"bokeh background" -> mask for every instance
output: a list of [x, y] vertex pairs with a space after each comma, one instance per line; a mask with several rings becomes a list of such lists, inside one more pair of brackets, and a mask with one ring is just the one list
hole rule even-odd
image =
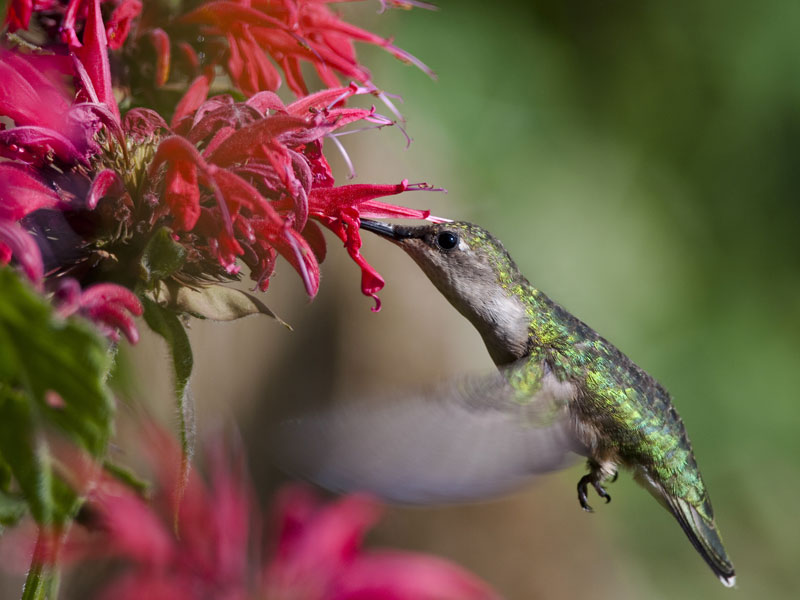
[[[369, 47], [359, 49], [377, 84], [401, 95], [413, 144], [407, 151], [398, 131], [369, 132], [345, 139], [361, 182], [427, 181], [447, 188], [449, 193], [405, 195], [399, 202], [483, 225], [500, 237], [532, 282], [611, 340], [669, 388], [691, 436], [729, 552], [737, 567], [738, 590], [725, 590], [697, 555], [674, 520], [624, 474], [609, 488], [614, 500], [590, 515], [580, 510], [574, 490], [583, 465], [544, 478], [514, 496], [485, 504], [424, 509], [391, 507], [369, 543], [424, 550], [452, 558], [487, 580], [508, 598], [772, 598], [797, 598], [800, 567], [800, 411], [798, 404], [800, 317], [800, 4], [792, 0], [751, 2], [565, 1], [515, 1], [439, 0], [440, 12], [396, 11], [377, 16], [377, 2], [344, 6], [356, 21], [386, 35], [428, 63], [439, 75], [437, 82]], [[193, 385], [201, 434], [226, 422], [238, 422], [264, 506], [281, 477], [270, 464], [265, 433], [277, 406], [403, 387], [493, 367], [477, 335], [398, 249], [366, 235], [364, 253], [387, 280], [380, 314], [359, 292], [359, 272], [332, 238], [319, 297], [309, 305], [295, 273], [280, 269], [265, 299], [295, 330], [255, 317], [233, 324], [194, 323], [191, 333], [197, 361]], [[129, 355], [137, 377], [131, 397], [171, 422], [167, 353], [159, 340], [147, 336]]]

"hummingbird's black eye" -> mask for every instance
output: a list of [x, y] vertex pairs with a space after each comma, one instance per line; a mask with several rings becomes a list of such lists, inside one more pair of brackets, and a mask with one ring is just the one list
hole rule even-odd
[[457, 235], [448, 231], [446, 231], [441, 233], [437, 236], [436, 241], [439, 247], [445, 250], [450, 250], [456, 247], [459, 243], [459, 239]]

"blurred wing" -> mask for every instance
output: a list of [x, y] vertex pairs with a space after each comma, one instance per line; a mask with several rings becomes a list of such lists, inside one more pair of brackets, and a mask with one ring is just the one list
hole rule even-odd
[[[499, 495], [520, 487], [534, 475], [566, 466], [570, 453], [578, 449], [567, 418], [567, 404], [575, 395], [575, 387], [561, 382], [551, 373], [542, 370], [538, 377], [517, 377], [514, 388], [507, 381], [515, 381], [512, 370], [483, 378], [444, 386], [430, 392], [401, 397], [393, 400], [349, 402], [336, 405], [331, 409], [284, 421], [277, 434], [279, 466], [336, 492], [367, 491], [393, 502], [423, 504], [477, 500]], [[533, 394], [518, 391], [526, 386], [537, 389]]]

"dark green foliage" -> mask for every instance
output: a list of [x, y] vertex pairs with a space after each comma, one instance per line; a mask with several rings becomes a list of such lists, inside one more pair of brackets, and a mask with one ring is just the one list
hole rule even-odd
[[166, 227], [161, 227], [149, 240], [142, 254], [140, 263], [142, 268], [142, 277], [151, 288], [159, 281], [169, 277], [183, 266], [186, 256], [186, 249], [180, 244], [173, 240], [171, 230]]
[[[48, 433], [58, 432], [97, 458], [103, 455], [112, 429], [113, 406], [112, 397], [105, 381], [112, 359], [106, 342], [78, 318], [62, 319], [54, 314], [50, 305], [19, 278], [12, 269], [0, 269], [0, 415], [0, 459], [2, 476], [0, 522], [18, 515], [19, 500], [23, 500], [39, 524], [56, 524], [66, 522], [77, 508], [77, 498], [54, 471], [48, 444]], [[13, 487], [9, 473], [20, 493], [8, 493]]]

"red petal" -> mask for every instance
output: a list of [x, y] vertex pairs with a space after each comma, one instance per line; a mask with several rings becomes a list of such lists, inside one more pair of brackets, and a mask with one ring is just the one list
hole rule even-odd
[[117, 284], [104, 283], [94, 285], [86, 289], [81, 295], [80, 303], [82, 313], [103, 328], [108, 329], [107, 333], [115, 340], [116, 328], [122, 331], [131, 344], [135, 344], [140, 338], [132, 316], [140, 316], [143, 312], [143, 308], [140, 302], [133, 292]]
[[245, 207], [251, 214], [265, 216], [276, 226], [283, 227], [284, 221], [272, 207], [268, 201], [259, 193], [257, 189], [240, 177], [233, 173], [224, 169], [217, 169], [213, 176], [232, 213], [238, 212], [240, 207]]
[[53, 297], [53, 302], [59, 315], [63, 317], [69, 316], [75, 313], [80, 307], [81, 288], [77, 280], [71, 277], [61, 277], [57, 282]]
[[12, 221], [17, 221], [35, 210], [54, 207], [59, 201], [58, 195], [50, 188], [22, 168], [7, 162], [0, 162], [0, 219]]
[[[65, 136], [55, 130], [43, 127], [33, 126], [22, 126], [0, 131], [0, 147], [5, 155], [10, 158], [19, 158], [27, 162], [25, 152], [31, 156], [37, 164], [43, 164], [39, 161], [52, 162], [51, 154], [64, 162], [71, 164], [85, 161], [85, 155]], [[17, 149], [16, 155], [6, 151], [12, 148]]]
[[404, 180], [398, 185], [382, 185], [360, 184], [349, 185], [332, 188], [313, 188], [309, 196], [310, 211], [312, 215], [325, 216], [336, 216], [335, 211], [349, 207], [356, 207], [375, 198], [402, 193], [408, 188], [408, 180]]
[[189, 141], [182, 137], [173, 135], [168, 137], [161, 141], [149, 167], [149, 174], [152, 179], [155, 176], [159, 168], [163, 163], [172, 161], [181, 160], [189, 161], [194, 163], [203, 170], [207, 171], [208, 165], [195, 147]]
[[143, 141], [154, 136], [159, 129], [168, 131], [169, 127], [162, 117], [156, 112], [152, 110], [144, 108], [135, 108], [128, 111], [124, 117], [122, 126], [127, 136], [133, 137], [138, 141]]
[[197, 176], [197, 167], [193, 162], [182, 160], [177, 160], [170, 163], [166, 173], [164, 199], [174, 217], [173, 225], [177, 231], [189, 231], [194, 228], [200, 214], [200, 193]]
[[113, 12], [106, 28], [109, 49], [118, 49], [122, 47], [128, 35], [132, 20], [141, 14], [142, 4], [139, 0], [123, 0]]
[[35, 57], [27, 56], [0, 49], [0, 113], [12, 119], [17, 126], [28, 125], [45, 127], [64, 133], [65, 116], [70, 106], [67, 90], [62, 86], [58, 85], [49, 77], [62, 72], [62, 58], [49, 56]]
[[249, 98], [246, 102], [247, 105], [256, 108], [262, 115], [266, 116], [268, 111], [271, 110], [277, 112], [286, 112], [287, 108], [283, 103], [278, 95], [270, 91], [261, 91]]
[[430, 215], [430, 210], [420, 210], [389, 204], [374, 200], [369, 200], [358, 205], [359, 215], [363, 218], [392, 218], [415, 219], [428, 219]]
[[12, 0], [9, 4], [5, 22], [8, 26], [10, 34], [20, 29], [27, 29], [29, 25], [30, 20], [33, 10], [33, 0]]
[[38, 286], [43, 278], [43, 265], [40, 251], [34, 239], [21, 227], [16, 223], [0, 218], [0, 248], [5, 247], [0, 253], [0, 257], [5, 261], [12, 256], [16, 259], [26, 276]]
[[86, 199], [86, 207], [90, 210], [94, 210], [102, 197], [107, 194], [110, 189], [115, 185], [121, 189], [121, 182], [117, 173], [113, 170], [109, 169], [105, 169], [96, 175], [92, 183]]
[[318, 111], [329, 108], [358, 93], [359, 89], [356, 85], [351, 85], [347, 87], [324, 90], [308, 96], [299, 99], [286, 107], [288, 113], [298, 116], [306, 116], [310, 109], [314, 109]]
[[356, 557], [366, 531], [380, 518], [381, 508], [375, 500], [365, 495], [357, 494], [343, 498], [329, 505], [322, 505], [305, 486], [293, 485], [282, 489], [276, 500], [280, 530], [278, 550], [278, 559], [288, 570], [313, 576], [315, 567], [328, 571], [333, 570]]
[[183, 41], [178, 44], [179, 48], [183, 54], [184, 58], [192, 70], [196, 71], [199, 70], [200, 64], [199, 58], [196, 52], [192, 46], [187, 42]]
[[212, 82], [214, 77], [213, 70], [207, 69], [204, 73], [196, 78], [190, 85], [187, 91], [178, 103], [171, 124], [173, 128], [177, 126], [181, 119], [195, 112], [206, 100]]
[[180, 136], [171, 136], [161, 141], [150, 165], [149, 172], [151, 176], [155, 176], [160, 166], [165, 162], [170, 161], [183, 160], [194, 163], [202, 174], [204, 182], [211, 187], [221, 212], [225, 228], [229, 235], [233, 235], [233, 226], [229, 210], [222, 194], [213, 178], [216, 166], [207, 164], [195, 147], [186, 139]]
[[164, 526], [149, 505], [129, 491], [113, 483], [107, 482], [92, 494], [92, 506], [100, 511], [100, 517], [103, 529], [107, 532], [107, 550], [145, 564], [163, 566], [169, 564], [173, 541], [169, 532]]
[[84, 290], [81, 296], [81, 306], [88, 308], [94, 307], [109, 303], [119, 304], [134, 315], [139, 317], [143, 312], [143, 308], [140, 301], [135, 294], [126, 288], [120, 285], [109, 283], [96, 284]]
[[258, 223], [254, 221], [253, 226], [258, 236], [267, 241], [291, 264], [300, 275], [306, 289], [307, 294], [313, 298], [317, 294], [319, 287], [319, 264], [314, 253], [306, 240], [295, 230], [285, 225], [279, 226], [272, 222], [263, 221]]
[[303, 237], [305, 238], [317, 258], [318, 262], [322, 263], [325, 260], [327, 252], [326, 242], [322, 231], [318, 225], [312, 221], [308, 221], [302, 232]]
[[380, 598], [395, 600], [499, 600], [500, 596], [479, 578], [453, 563], [437, 557], [408, 552], [385, 551], [364, 553], [342, 570], [328, 597], [332, 600], [340, 600], [358, 598]]
[[170, 66], [171, 62], [171, 54], [170, 39], [167, 33], [163, 29], [155, 28], [149, 32], [150, 40], [156, 51], [156, 60], [155, 83], [156, 87], [160, 87], [166, 84], [169, 77]]
[[70, 47], [77, 48], [81, 46], [81, 44], [77, 37], [75, 30], [79, 8], [83, 5], [83, 0], [69, 0], [61, 26], [61, 37], [63, 42], [67, 43]]
[[246, 24], [258, 27], [288, 29], [284, 23], [259, 11], [235, 2], [225, 1], [208, 2], [180, 18], [178, 22], [210, 25], [224, 31], [228, 31], [242, 24]]
[[227, 139], [208, 157], [210, 161], [220, 166], [227, 166], [257, 156], [265, 157], [271, 152], [265, 146], [274, 142], [278, 136], [284, 133], [304, 128], [308, 126], [305, 119], [288, 115], [279, 114], [267, 117], [239, 130]]
[[106, 105], [114, 115], [118, 122], [120, 117], [119, 110], [113, 92], [108, 53], [108, 45], [100, 8], [100, 0], [89, 0], [90, 5], [83, 35], [83, 43], [82, 47], [74, 49], [75, 54], [79, 57], [90, 78], [96, 94], [100, 102]]

